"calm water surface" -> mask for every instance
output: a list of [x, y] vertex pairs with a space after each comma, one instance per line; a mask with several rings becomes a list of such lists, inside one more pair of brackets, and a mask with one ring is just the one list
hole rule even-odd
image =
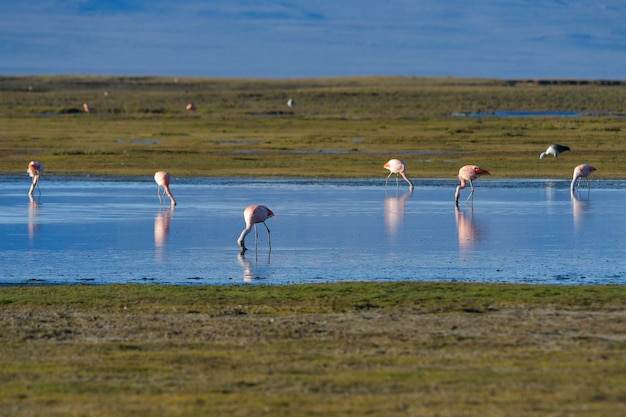
[[[0, 284], [43, 283], [148, 283], [192, 285], [258, 283], [276, 285], [296, 283], [410, 280], [414, 281], [495, 282], [552, 284], [626, 284], [626, 215], [626, 181], [592, 180], [590, 193], [585, 185], [580, 194], [570, 195], [568, 179], [519, 181], [482, 179], [475, 182], [476, 192], [473, 206], [460, 203], [456, 210], [453, 200], [456, 181], [446, 179], [415, 180], [416, 187], [411, 194], [405, 184], [384, 187], [384, 179], [322, 181], [302, 180], [176, 179], [171, 187], [179, 206], [160, 205], [152, 178], [87, 179], [81, 180], [44, 176], [32, 202], [27, 195], [30, 179], [9, 177], [0, 180]], [[270, 252], [265, 229], [261, 224], [257, 249], [253, 232], [245, 240], [250, 250], [241, 257], [236, 240], [244, 225], [242, 211], [250, 203], [267, 204], [277, 215], [267, 222], [272, 235]]]

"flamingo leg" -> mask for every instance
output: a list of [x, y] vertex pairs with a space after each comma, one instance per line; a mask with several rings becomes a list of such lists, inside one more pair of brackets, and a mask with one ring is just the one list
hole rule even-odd
[[385, 187], [387, 186], [389, 177], [392, 175], [392, 172], [390, 172], [386, 179], [385, 186]]
[[258, 225], [254, 224], [255, 234], [255, 250], [257, 249], [258, 245], [258, 233], [257, 226]]
[[160, 187], [157, 183], [157, 195], [159, 199], [159, 203], [160, 201], [161, 205], [163, 201], [162, 200], [160, 192]]
[[270, 230], [264, 221], [263, 223], [267, 231], [268, 237], [268, 243], [269, 249], [271, 252], [271, 243]]
[[473, 185], [472, 180], [469, 180], [471, 190], [469, 195], [466, 200], [466, 205], [471, 198], [473, 203], [473, 197], [474, 189]]

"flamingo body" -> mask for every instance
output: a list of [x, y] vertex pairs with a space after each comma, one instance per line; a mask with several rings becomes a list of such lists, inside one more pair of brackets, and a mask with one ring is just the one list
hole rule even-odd
[[163, 192], [163, 200], [166, 194], [168, 195], [171, 201], [171, 205], [174, 206], [177, 204], [169, 188], [170, 180], [171, 182], [171, 177], [169, 173], [165, 171], [159, 171], [154, 174], [154, 179], [157, 185], [157, 193], [160, 201], [162, 201], [160, 192], [160, 188], [163, 187], [164, 191]]
[[268, 244], [271, 251], [270, 230], [265, 223], [266, 220], [274, 216], [274, 213], [267, 207], [263, 205], [249, 205], [244, 211], [244, 218], [246, 225], [239, 237], [237, 243], [242, 248], [242, 252], [244, 252], [248, 249], [245, 246], [245, 237], [251, 230], [253, 226], [255, 229], [255, 245], [258, 239], [258, 232], [256, 228], [256, 223], [262, 223], [266, 228], [268, 235]]
[[403, 161], [396, 159], [392, 159], [385, 163], [383, 167], [389, 170], [390, 172], [386, 179], [385, 186], [387, 186], [388, 180], [392, 174], [396, 174], [396, 181], [398, 187], [398, 176], [402, 176], [409, 185], [412, 190], [414, 186], [410, 179], [406, 175], [406, 167]]
[[491, 175], [490, 172], [478, 166], [474, 165], [467, 165], [460, 168], [459, 172], [458, 177], [460, 181], [460, 185], [456, 187], [455, 196], [455, 202], [458, 206], [458, 201], [460, 194], [460, 190], [465, 188], [468, 181], [471, 188], [471, 192], [466, 200], [466, 204], [470, 198], [473, 198], [474, 189], [472, 181], [477, 179], [482, 175]]
[[30, 161], [28, 167], [27, 172], [32, 179], [32, 183], [28, 194], [31, 196], [36, 186], [39, 189], [38, 183], [40, 175], [42, 175], [44, 170], [43, 164], [37, 161]]
[[558, 155], [563, 152], [568, 151], [571, 149], [567, 146], [557, 144], [553, 144], [548, 147], [544, 153], [543, 151], [540, 155], [540, 159], [544, 159], [545, 157], [549, 155], [553, 155], [555, 159], [558, 159]]
[[[574, 168], [573, 178], [570, 187], [573, 192], [580, 183], [581, 178], [585, 178], [587, 182], [588, 188], [589, 190], [590, 186], [589, 177], [592, 173], [596, 171], [596, 168], [588, 164], [580, 164]], [[576, 184], [576, 180], [578, 180], [578, 184]]]

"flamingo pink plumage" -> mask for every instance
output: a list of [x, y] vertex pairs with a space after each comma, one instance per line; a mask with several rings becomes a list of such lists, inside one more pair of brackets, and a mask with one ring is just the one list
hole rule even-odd
[[411, 190], [414, 188], [413, 184], [410, 180], [406, 175], [406, 167], [403, 161], [396, 159], [392, 159], [385, 163], [383, 167], [389, 170], [390, 172], [386, 179], [385, 186], [387, 186], [388, 180], [392, 174], [396, 174], [396, 181], [398, 187], [398, 175], [401, 175], [404, 179], [410, 186]]
[[242, 249], [242, 253], [246, 251], [245, 243], [244, 241], [246, 236], [251, 230], [254, 225], [255, 231], [255, 246], [258, 239], [258, 233], [256, 225], [258, 223], [263, 223], [266, 228], [268, 235], [268, 241], [269, 249], [271, 250], [270, 230], [265, 223], [266, 220], [274, 216], [274, 214], [268, 207], [261, 205], [249, 205], [244, 211], [244, 218], [246, 226], [241, 233], [238, 239], [238, 244]]
[[176, 202], [169, 188], [170, 180], [171, 182], [171, 177], [169, 173], [165, 171], [159, 171], [154, 174], [154, 179], [157, 184], [157, 193], [160, 201], [162, 201], [160, 191], [160, 187], [163, 187], [164, 190], [163, 195], [163, 200], [166, 194], [168, 195], [171, 201], [171, 205], [175, 206]]
[[43, 164], [37, 161], [31, 161], [28, 166], [27, 172], [32, 179], [32, 183], [28, 194], [31, 196], [36, 186], [40, 192], [38, 184], [39, 178], [43, 173], [44, 169]]
[[[573, 177], [570, 187], [573, 192], [577, 186], [579, 186], [581, 178], [585, 178], [589, 189], [590, 189], [590, 183], [588, 178], [592, 173], [596, 171], [596, 168], [588, 164], [581, 164], [576, 166], [574, 170]], [[575, 184], [577, 179], [578, 179], [578, 184]]]
[[466, 204], [470, 198], [473, 198], [474, 189], [472, 181], [478, 178], [482, 175], [492, 175], [488, 171], [478, 166], [474, 165], [467, 165], [460, 168], [459, 172], [458, 177], [460, 181], [460, 185], [456, 187], [455, 196], [455, 202], [458, 206], [458, 201], [460, 194], [460, 190], [465, 188], [468, 180], [471, 188], [471, 192], [466, 200]]

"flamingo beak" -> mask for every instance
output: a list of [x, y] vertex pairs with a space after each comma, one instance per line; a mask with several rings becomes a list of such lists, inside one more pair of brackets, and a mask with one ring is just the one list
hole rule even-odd
[[489, 171], [483, 169], [479, 169], [477, 173], [481, 175], [491, 175]]

